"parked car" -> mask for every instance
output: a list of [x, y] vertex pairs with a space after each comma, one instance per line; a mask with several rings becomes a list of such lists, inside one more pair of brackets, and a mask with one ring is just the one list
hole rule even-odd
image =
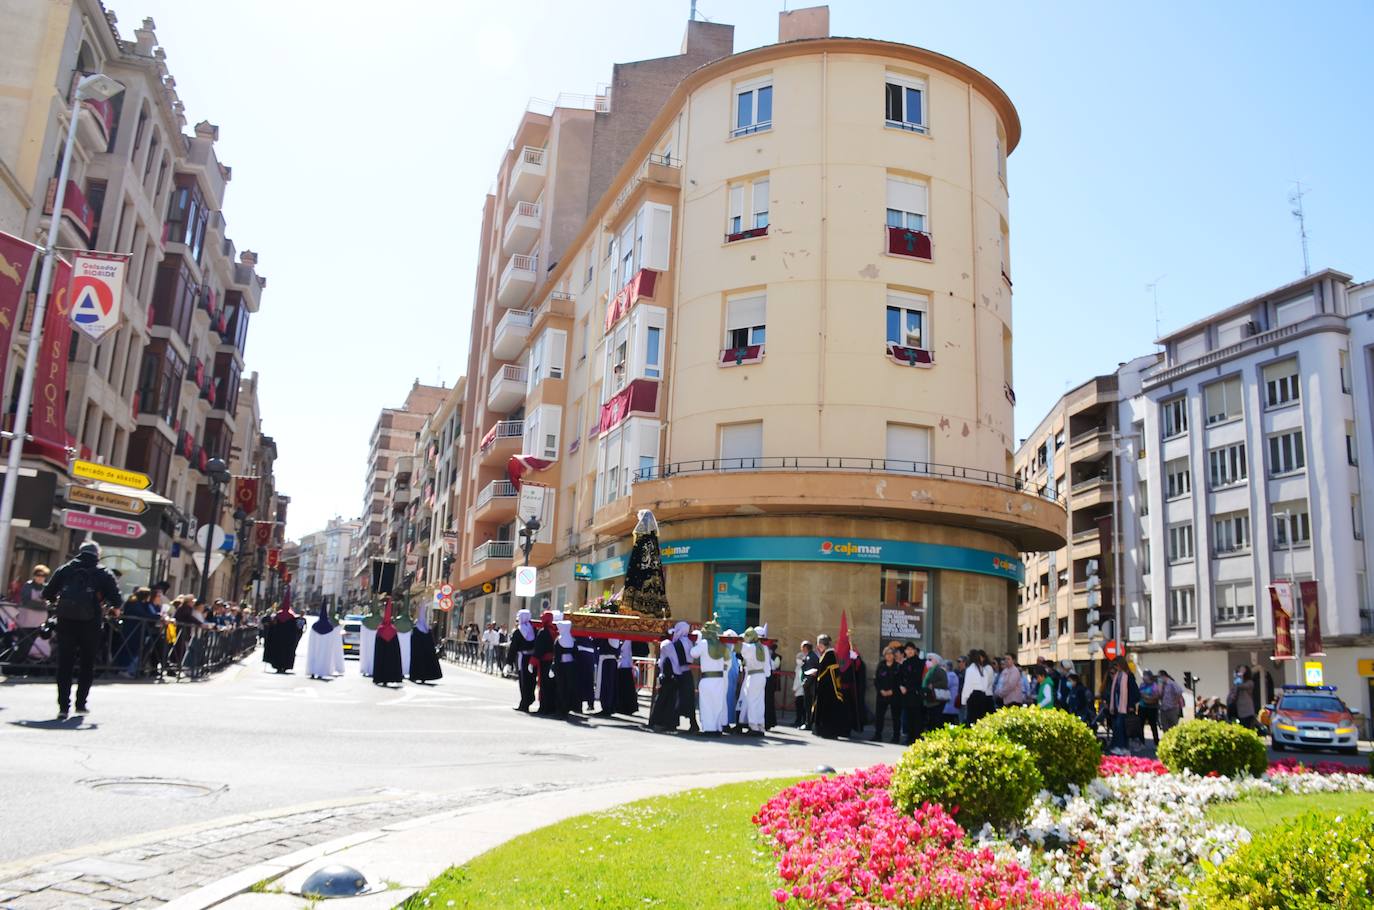
[[1272, 745], [1275, 751], [1287, 749], [1333, 749], [1355, 755], [1358, 748], [1358, 727], [1356, 717], [1349, 707], [1338, 697], [1334, 686], [1318, 686], [1284, 685], [1272, 709], [1270, 728]]
[[357, 614], [351, 614], [346, 616], [344, 620], [342, 638], [345, 657], [360, 658], [360, 632], [364, 616]]

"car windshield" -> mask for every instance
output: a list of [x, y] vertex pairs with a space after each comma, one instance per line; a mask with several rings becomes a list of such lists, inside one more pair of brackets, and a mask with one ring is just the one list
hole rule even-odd
[[1344, 710], [1344, 705], [1339, 699], [1325, 696], [1301, 695], [1289, 695], [1282, 699], [1279, 706], [1279, 710], [1320, 712], [1339, 712]]
[[355, 623], [346, 623], [344, 627], [345, 631], [354, 632], [359, 631], [359, 624]]

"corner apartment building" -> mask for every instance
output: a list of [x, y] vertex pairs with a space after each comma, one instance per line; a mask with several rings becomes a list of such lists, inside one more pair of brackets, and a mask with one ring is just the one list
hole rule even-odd
[[[187, 119], [150, 18], [126, 41], [99, 0], [24, 0], [6, 8], [6, 72], [13, 83], [0, 92], [0, 221], [29, 239], [45, 243], [52, 212], [45, 200], [53, 189], [68, 122], [77, 117], [77, 139], [60, 224], [60, 246], [129, 253], [122, 325], [96, 345], [74, 333], [68, 367], [65, 440], [34, 440], [25, 453], [63, 475], [70, 454], [149, 473], [155, 498], [145, 517], [150, 532], [136, 542], [107, 541], [107, 562], [120, 568], [130, 582], [167, 577], [180, 587], [195, 588], [202, 564], [193, 535], [198, 524], [210, 520], [210, 494], [205, 469], [210, 458], [229, 458], [249, 315], [257, 310], [265, 281], [256, 271], [256, 254], [235, 251], [220, 208], [231, 172], [214, 154], [219, 128], [204, 120], [186, 134]], [[61, 558], [72, 544], [66, 531], [18, 531], [14, 567]], [[109, 102], [72, 104], [73, 85], [83, 74], [104, 71], [125, 87]], [[12, 409], [28, 335], [17, 331], [3, 383]], [[230, 532], [234, 529], [228, 516], [217, 517]]]
[[[845, 608], [857, 648], [872, 655], [889, 638], [914, 639], [942, 653], [1011, 646], [1022, 552], [1063, 547], [1067, 512], [1051, 492], [1022, 489], [1013, 476], [1011, 310], [1006, 158], [1018, 142], [1021, 124], [1006, 93], [971, 67], [928, 50], [878, 40], [830, 38], [825, 8], [783, 13], [778, 44], [720, 57], [689, 72], [671, 89], [564, 251], [519, 294], [509, 291], [510, 263], [497, 245], [521, 192], [513, 178], [529, 161], [509, 158], [488, 207], [469, 375], [474, 450], [459, 573], [468, 621], [509, 620], [508, 577], [514, 562], [516, 515], [503, 475], [507, 457], [521, 450], [556, 462], [529, 479], [547, 485], [536, 550], [541, 598], [577, 604], [620, 587], [637, 510], [651, 508], [660, 520], [673, 613], [692, 620], [718, 614], [728, 627], [764, 622], [789, 645], [836, 627]], [[612, 117], [621, 99], [617, 84], [608, 102]]]

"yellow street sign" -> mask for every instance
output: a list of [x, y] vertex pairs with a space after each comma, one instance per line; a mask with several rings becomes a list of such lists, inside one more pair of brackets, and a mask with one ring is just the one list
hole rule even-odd
[[1374, 659], [1359, 659], [1357, 662], [1358, 674], [1363, 677], [1374, 677]]
[[99, 507], [134, 515], [142, 514], [147, 509], [147, 504], [138, 498], [72, 484], [68, 488], [66, 496], [68, 502]]
[[115, 467], [81, 460], [74, 460], [72, 464], [72, 474], [79, 477], [111, 483], [136, 489], [147, 489], [150, 485], [150, 479], [144, 474]]

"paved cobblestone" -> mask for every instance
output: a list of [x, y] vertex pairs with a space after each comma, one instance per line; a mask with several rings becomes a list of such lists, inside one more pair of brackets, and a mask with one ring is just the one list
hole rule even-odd
[[[351, 834], [491, 800], [529, 795], [548, 788], [541, 785], [520, 785], [445, 795], [402, 795], [338, 808], [314, 809], [267, 819], [232, 823], [158, 841], [153, 840], [113, 853], [94, 853], [82, 861], [64, 860], [51, 866], [30, 868], [11, 880], [0, 882], [0, 907], [4, 910], [154, 910], [175, 898], [249, 866]], [[124, 880], [108, 873], [117, 864], [169, 867], [175, 858], [177, 869], [138, 880]], [[90, 865], [89, 873], [76, 872], [74, 867]]]

